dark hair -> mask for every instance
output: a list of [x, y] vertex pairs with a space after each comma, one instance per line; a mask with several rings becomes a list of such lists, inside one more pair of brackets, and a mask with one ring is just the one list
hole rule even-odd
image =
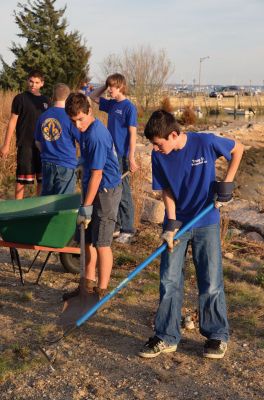
[[86, 96], [82, 93], [77, 92], [79, 93], [71, 93], [68, 97], [65, 104], [65, 110], [67, 114], [71, 117], [78, 115], [81, 112], [87, 114], [89, 113], [90, 105], [88, 100]]
[[180, 128], [174, 116], [170, 113], [164, 110], [160, 109], [154, 112], [153, 112], [146, 125], [144, 131], [145, 137], [151, 141], [156, 137], [167, 139], [171, 132], [175, 131], [179, 136], [180, 132]]
[[43, 73], [39, 70], [34, 70], [30, 71], [28, 75], [28, 79], [32, 78], [33, 77], [38, 78], [43, 81], [44, 81], [44, 77]]
[[106, 85], [108, 88], [108, 86], [112, 87], [113, 86], [120, 89], [120, 92], [125, 95], [127, 92], [127, 85], [125, 77], [121, 74], [120, 73], [116, 73], [107, 77], [106, 81]]

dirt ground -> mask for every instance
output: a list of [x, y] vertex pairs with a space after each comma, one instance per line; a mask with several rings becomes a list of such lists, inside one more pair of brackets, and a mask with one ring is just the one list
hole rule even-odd
[[[223, 217], [222, 231], [224, 272], [231, 337], [224, 360], [208, 360], [202, 357], [204, 339], [199, 333], [196, 314], [197, 306], [197, 293], [194, 268], [189, 253], [186, 262], [185, 302], [182, 316], [190, 315], [196, 327], [192, 330], [182, 329], [182, 340], [175, 353], [163, 354], [153, 360], [145, 360], [138, 357], [137, 353], [148, 337], [152, 335], [153, 323], [158, 300], [158, 259], [146, 268], [125, 288], [109, 302], [107, 308], [99, 312], [69, 337], [64, 339], [58, 346], [47, 346], [53, 356], [57, 353], [53, 370], [38, 350], [38, 346], [45, 344], [45, 340], [57, 332], [56, 324], [62, 308], [61, 294], [77, 285], [78, 277], [65, 272], [56, 255], [52, 256], [38, 286], [34, 283], [40, 268], [40, 261], [25, 277], [25, 285], [21, 286], [17, 269], [13, 272], [8, 250], [1, 248], [0, 263], [0, 400], [43, 400], [108, 400], [134, 400], [192, 399], [215, 400], [229, 399], [244, 400], [262, 400], [264, 396], [264, 316], [263, 312], [264, 296], [264, 242], [250, 242], [244, 238], [244, 231], [237, 231], [237, 226], [227, 225]], [[115, 263], [111, 283], [112, 288], [118, 284], [159, 245], [160, 225], [142, 224], [131, 246], [114, 244], [114, 257]], [[245, 128], [247, 136], [241, 131], [230, 132], [229, 136], [240, 136], [246, 145], [259, 149], [263, 148], [263, 133], [255, 133], [255, 140], [249, 128]], [[33, 251], [20, 251], [24, 271], [33, 257]], [[250, 153], [254, 163], [256, 152]], [[249, 171], [246, 165], [243, 171]]]

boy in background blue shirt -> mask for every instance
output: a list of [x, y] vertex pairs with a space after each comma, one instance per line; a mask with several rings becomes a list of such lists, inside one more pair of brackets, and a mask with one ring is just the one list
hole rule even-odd
[[[135, 156], [137, 129], [137, 112], [136, 108], [126, 97], [127, 87], [125, 77], [120, 74], [116, 73], [107, 77], [105, 85], [95, 90], [90, 94], [90, 98], [94, 101], [99, 104], [99, 109], [108, 114], [108, 128], [112, 136], [117, 154], [121, 173], [123, 174], [129, 170], [133, 174], [138, 168], [135, 160]], [[114, 237], [117, 237], [116, 241], [122, 243], [128, 243], [134, 234], [134, 209], [130, 186], [130, 179], [128, 175], [122, 179], [122, 196], [119, 208], [117, 222], [114, 233]], [[107, 89], [111, 98], [110, 100], [100, 97]]]
[[70, 92], [69, 86], [59, 82], [54, 88], [53, 94], [54, 106], [50, 108], [39, 117], [34, 134], [35, 138], [35, 142], [41, 153], [42, 169], [42, 190], [41, 195], [49, 195], [75, 193], [76, 175], [75, 171], [77, 164], [76, 150], [75, 141], [80, 142], [80, 134], [77, 128], [73, 125], [65, 111], [65, 102]]
[[[79, 208], [77, 224], [84, 223], [86, 230], [85, 240], [86, 242], [86, 264], [84, 274], [81, 278], [79, 286], [72, 292], [63, 295], [63, 300], [82, 294], [87, 294], [95, 292], [101, 297], [105, 295], [110, 278], [113, 262], [113, 257], [111, 247], [113, 236], [122, 189], [121, 182], [121, 176], [112, 138], [108, 130], [99, 120], [94, 117], [87, 97], [81, 93], [72, 93], [67, 99], [65, 109], [71, 120], [81, 133], [80, 143], [81, 155], [83, 162], [83, 177], [82, 184], [84, 196], [83, 204]], [[96, 266], [98, 269], [98, 284], [96, 284]]]
[[[229, 334], [224, 291], [221, 254], [220, 227], [220, 218], [219, 207], [232, 200], [233, 180], [237, 171], [243, 152], [243, 146], [235, 141], [210, 134], [189, 132], [185, 134], [180, 132], [179, 127], [173, 115], [163, 110], [158, 110], [152, 114], [145, 128], [145, 135], [153, 145], [152, 160], [153, 190], [161, 190], [166, 212], [162, 237], [168, 244], [168, 249], [161, 255], [160, 274], [160, 301], [155, 320], [155, 335], [149, 339], [139, 353], [142, 358], [153, 358], [162, 353], [175, 352], [180, 339], [181, 311], [183, 296], [184, 274], [184, 262], [188, 244], [192, 246], [193, 259], [196, 271], [199, 294], [199, 319], [200, 333], [207, 338], [204, 347], [204, 357], [217, 359], [223, 358], [226, 351]], [[201, 219], [188, 231], [183, 235], [175, 248], [172, 240], [182, 224], [188, 222], [196, 216], [215, 199], [215, 193], [217, 197], [214, 209]], [[225, 157], [230, 162], [223, 182], [215, 182], [215, 160], [221, 156]]]

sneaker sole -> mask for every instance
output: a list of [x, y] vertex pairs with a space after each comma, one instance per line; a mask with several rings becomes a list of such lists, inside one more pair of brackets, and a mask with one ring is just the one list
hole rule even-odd
[[222, 359], [224, 356], [226, 352], [226, 349], [223, 354], [213, 354], [205, 353], [204, 352], [203, 357], [213, 359]]
[[162, 353], [167, 353], [176, 352], [177, 348], [177, 346], [175, 346], [175, 347], [162, 350], [159, 352], [151, 354], [152, 353], [147, 353], [139, 352], [138, 355], [143, 358], [154, 358], [158, 356]]

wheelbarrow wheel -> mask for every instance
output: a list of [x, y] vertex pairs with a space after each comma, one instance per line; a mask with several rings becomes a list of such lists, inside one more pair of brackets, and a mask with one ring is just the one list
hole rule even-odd
[[[60, 253], [59, 256], [60, 256], [60, 260], [62, 265], [66, 271], [75, 274], [79, 274], [80, 272], [80, 256], [79, 254], [65, 253]], [[73, 239], [69, 242], [68, 246], [71, 247], [79, 247], [79, 244]]]

